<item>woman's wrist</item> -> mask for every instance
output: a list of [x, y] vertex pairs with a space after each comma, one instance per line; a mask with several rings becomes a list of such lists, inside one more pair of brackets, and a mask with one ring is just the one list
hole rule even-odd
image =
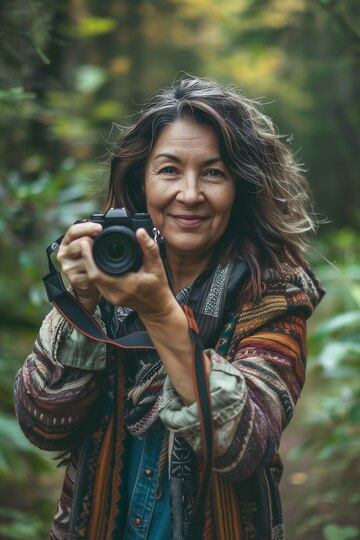
[[193, 362], [193, 345], [190, 338], [189, 331], [188, 322], [185, 314], [174, 297], [174, 303], [157, 313], [156, 317], [143, 318], [143, 321], [153, 343], [164, 365], [166, 371], [173, 385], [184, 404], [189, 405], [195, 401], [195, 393], [192, 364]]
[[74, 292], [76, 297], [79, 302], [90, 314], [94, 313], [100, 301], [101, 297], [100, 293], [99, 293], [95, 296], [90, 297], [82, 296], [80, 292], [75, 289], [74, 288]]
[[168, 301], [164, 303], [162, 307], [146, 313], [139, 313], [140, 318], [149, 331], [151, 328], [152, 330], [163, 329], [165, 325], [167, 329], [180, 326], [187, 327], [187, 323], [186, 318], [181, 308], [177, 302], [175, 297], [171, 296]]

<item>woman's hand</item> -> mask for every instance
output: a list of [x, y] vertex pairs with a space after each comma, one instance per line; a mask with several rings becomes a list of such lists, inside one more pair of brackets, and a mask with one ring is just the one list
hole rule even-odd
[[172, 309], [179, 307], [169, 287], [166, 275], [157, 244], [152, 240], [144, 229], [136, 230], [136, 236], [143, 253], [143, 264], [137, 272], [130, 272], [117, 276], [109, 275], [101, 271], [94, 262], [92, 254], [92, 242], [87, 238], [81, 238], [80, 245], [82, 260], [86, 269], [86, 278], [93, 284], [103, 297], [112, 304], [131, 308], [137, 312], [144, 322], [149, 319], [165, 321]]
[[[195, 402], [195, 391], [192, 370], [193, 346], [189, 335], [187, 318], [170, 289], [157, 244], [150, 238], [144, 229], [136, 230], [136, 236], [143, 253], [143, 264], [137, 272], [129, 272], [119, 276], [108, 275], [100, 270], [95, 263], [92, 254], [93, 239], [100, 231], [95, 224], [84, 223], [71, 227], [65, 236], [58, 257], [64, 272], [73, 286], [81, 303], [90, 311], [94, 311], [99, 298], [103, 297], [112, 304], [130, 308], [136, 311], [143, 322], [173, 384], [185, 405]], [[210, 371], [210, 361], [207, 361], [207, 370]]]
[[79, 301], [90, 313], [94, 312], [97, 305], [101, 297], [101, 295], [96, 285], [88, 275], [87, 267], [87, 263], [83, 256], [83, 246], [86, 245], [91, 251], [94, 237], [102, 230], [102, 225], [89, 222], [85, 222], [72, 225], [66, 233], [62, 241], [57, 255], [57, 259], [63, 272], [74, 289]]
[[[129, 272], [119, 276], [108, 275], [100, 270], [93, 260], [92, 251], [93, 240], [99, 229], [93, 224], [86, 223], [72, 226], [63, 238], [64, 245], [58, 256], [64, 271], [77, 293], [79, 300], [89, 311], [94, 310], [100, 297], [104, 298], [114, 305], [120, 305], [135, 310], [142, 320], [176, 390], [185, 404], [192, 404], [195, 400], [195, 389], [192, 371], [193, 345], [190, 339], [186, 316], [170, 289], [157, 244], [150, 238], [144, 229], [136, 230], [136, 236], [143, 253], [143, 264], [137, 272]], [[206, 371], [210, 372], [211, 367], [208, 359]]]

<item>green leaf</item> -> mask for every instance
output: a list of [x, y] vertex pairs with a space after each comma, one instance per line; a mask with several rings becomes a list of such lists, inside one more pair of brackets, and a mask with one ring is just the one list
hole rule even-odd
[[359, 361], [360, 357], [360, 343], [341, 341], [330, 341], [323, 349], [318, 357], [319, 365], [327, 372], [327, 376], [334, 377], [338, 377], [355, 376], [359, 373], [360, 365]]
[[324, 323], [320, 325], [316, 333], [323, 337], [327, 337], [332, 334], [341, 330], [347, 330], [355, 328], [360, 328], [360, 309], [355, 311], [351, 311], [341, 314], [329, 319]]
[[16, 418], [11, 417], [7, 415], [2, 414], [0, 417], [0, 441], [3, 446], [6, 440], [6, 446], [11, 446], [12, 448], [24, 451], [29, 451], [30, 446], [23, 434], [17, 422]]
[[334, 524], [330, 524], [323, 527], [322, 531], [324, 535], [324, 540], [350, 540], [358, 538], [359, 532], [360, 532], [358, 528], [350, 526], [351, 527], [340, 527]]
[[38, 47], [35, 48], [35, 49], [38, 55], [44, 64], [50, 64], [50, 60], [42, 50]]
[[25, 459], [30, 464], [33, 472], [40, 474], [52, 471], [54, 468], [49, 456], [32, 445], [29, 442], [25, 437], [20, 428], [17, 419], [8, 415], [2, 414], [0, 417], [0, 474], [6, 476], [10, 475], [20, 480], [24, 479], [26, 475], [26, 468], [24, 465]]
[[360, 285], [358, 284], [354, 284], [351, 290], [352, 297], [353, 297], [356, 302], [359, 306], [360, 308]]
[[114, 118], [120, 118], [123, 113], [122, 107], [119, 101], [113, 100], [105, 100], [107, 101], [102, 101], [97, 104], [94, 108], [94, 113], [97, 119], [105, 119], [114, 120]]
[[78, 29], [79, 35], [82, 37], [87, 37], [99, 35], [103, 34], [108, 33], [114, 29], [118, 25], [115, 19], [100, 17], [88, 17], [83, 19], [79, 22]]
[[76, 77], [76, 86], [79, 91], [85, 93], [90, 93], [94, 92], [104, 83], [106, 79], [106, 75], [105, 71], [101, 68], [97, 66], [93, 65], [82, 65], [77, 68]]
[[22, 87], [12, 87], [14, 88], [0, 89], [0, 101], [8, 102], [20, 101], [18, 100], [32, 99], [36, 97], [36, 93], [25, 92], [24, 88]]
[[350, 408], [349, 413], [350, 419], [353, 424], [359, 424], [360, 426], [360, 403], [356, 403]]
[[38, 516], [28, 515], [23, 512], [10, 508], [0, 507], [0, 518], [1, 516], [0, 533], [1, 537], [10, 540], [36, 540], [40, 537], [42, 524]]

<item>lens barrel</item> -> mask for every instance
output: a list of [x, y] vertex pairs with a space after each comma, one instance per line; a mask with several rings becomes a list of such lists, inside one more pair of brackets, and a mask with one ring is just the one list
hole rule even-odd
[[120, 275], [130, 271], [136, 272], [142, 264], [142, 252], [137, 240], [133, 231], [127, 227], [118, 225], [114, 225], [105, 228], [95, 237], [93, 245], [93, 258], [98, 267], [104, 272], [111, 275]]

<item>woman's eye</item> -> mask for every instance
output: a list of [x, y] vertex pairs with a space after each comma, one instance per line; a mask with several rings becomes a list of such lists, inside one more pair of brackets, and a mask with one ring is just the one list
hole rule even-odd
[[206, 177], [207, 176], [209, 176], [213, 178], [222, 178], [225, 176], [223, 171], [220, 169], [211, 169], [205, 172]]
[[165, 167], [164, 167], [159, 171], [163, 174], [167, 174], [169, 175], [177, 173], [175, 167], [171, 166], [167, 166]]

